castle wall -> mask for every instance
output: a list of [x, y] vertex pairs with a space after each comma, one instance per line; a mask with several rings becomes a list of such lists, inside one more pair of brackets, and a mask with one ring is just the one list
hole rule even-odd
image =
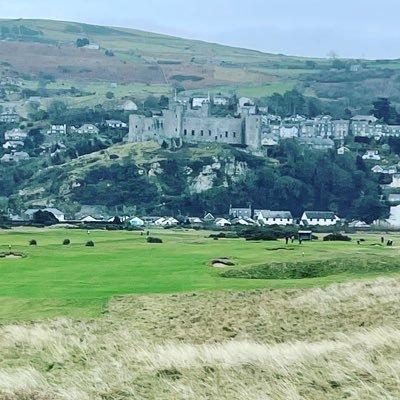
[[164, 132], [165, 122], [163, 117], [151, 117], [151, 118], [140, 115], [130, 115], [129, 120], [129, 125], [128, 142], [138, 142], [150, 140], [158, 140], [162, 137]]
[[147, 117], [140, 115], [130, 115], [129, 120], [129, 127], [128, 142], [139, 142], [149, 140], [154, 140], [159, 141], [179, 138], [187, 142], [197, 143], [200, 142], [212, 142], [236, 145], [246, 145], [255, 150], [261, 149], [261, 129], [262, 121], [260, 116], [254, 115], [248, 115], [242, 118], [224, 117], [215, 117], [207, 116], [208, 108], [203, 105], [202, 109], [187, 111], [180, 105], [174, 105], [171, 109], [163, 111], [163, 117]]
[[181, 136], [183, 141], [192, 142], [213, 142], [231, 144], [244, 144], [243, 137], [243, 120], [239, 118], [221, 118], [215, 117], [201, 118], [184, 116], [183, 119]]

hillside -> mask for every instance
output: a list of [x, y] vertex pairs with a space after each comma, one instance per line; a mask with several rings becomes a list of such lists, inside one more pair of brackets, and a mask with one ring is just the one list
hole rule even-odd
[[342, 217], [351, 218], [361, 214], [366, 221], [374, 220], [385, 214], [386, 209], [377, 201], [380, 189], [378, 180], [353, 153], [339, 156], [334, 152], [316, 152], [301, 149], [293, 140], [281, 143], [268, 158], [255, 156], [228, 145], [214, 144], [185, 145], [177, 150], [163, 149], [157, 142], [147, 142], [132, 144], [118, 144], [99, 151], [71, 159], [65, 153], [62, 157], [64, 163], [48, 165], [48, 161], [39, 161], [34, 159], [23, 168], [2, 167], [0, 196], [10, 196], [9, 207], [16, 209], [24, 206], [56, 205], [72, 216], [81, 210], [81, 205], [97, 206], [107, 214], [112, 214], [117, 210], [122, 213], [127, 207], [141, 215], [174, 214], [203, 215], [206, 211], [225, 216], [230, 204], [241, 206], [251, 203], [255, 208], [287, 209], [299, 217], [304, 209], [333, 209]]
[[[399, 78], [400, 61], [382, 61], [324, 59], [312, 59], [269, 54], [255, 51], [129, 29], [99, 26], [69, 22], [41, 20], [20, 20], [0, 20], [0, 49], [1, 59], [0, 72], [3, 76], [14, 75], [22, 79], [22, 84], [26, 89], [47, 88], [53, 90], [75, 87], [93, 94], [87, 98], [67, 99], [73, 103], [84, 104], [95, 104], [106, 91], [111, 89], [117, 97], [130, 96], [142, 98], [150, 94], [172, 93], [174, 87], [184, 91], [188, 94], [210, 92], [261, 97], [295, 88], [305, 94], [329, 101], [342, 100], [350, 106], [357, 107], [366, 103], [366, 99], [381, 96], [391, 97], [397, 103], [400, 98], [400, 92], [395, 83]], [[77, 40], [84, 38], [99, 49], [77, 48]]]

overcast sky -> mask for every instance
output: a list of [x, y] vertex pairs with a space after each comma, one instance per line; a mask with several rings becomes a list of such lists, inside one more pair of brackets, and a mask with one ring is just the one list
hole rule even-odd
[[112, 26], [119, 26], [146, 30], [260, 50], [267, 52], [295, 55], [324, 57], [333, 50], [339, 57], [366, 58], [400, 58], [400, 0], [394, 0], [231, 0], [62, 0], [0, 0], [0, 18], [37, 18], [84, 22]]

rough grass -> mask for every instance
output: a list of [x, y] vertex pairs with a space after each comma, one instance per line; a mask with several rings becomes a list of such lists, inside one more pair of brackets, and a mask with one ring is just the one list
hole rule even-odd
[[298, 279], [322, 277], [346, 273], [351, 274], [378, 273], [396, 273], [400, 272], [400, 262], [391, 258], [386, 259], [369, 257], [370, 258], [352, 258], [338, 259], [334, 258], [329, 260], [300, 262], [275, 263], [258, 265], [246, 268], [229, 270], [221, 273], [221, 277], [230, 278], [259, 279]]
[[0, 399], [162, 399], [258, 399], [397, 399], [400, 395], [399, 363], [400, 347], [400, 279], [387, 279], [332, 285], [324, 289], [266, 290], [123, 297], [115, 298], [100, 319], [89, 321], [61, 319], [30, 323], [17, 323], [0, 327]]

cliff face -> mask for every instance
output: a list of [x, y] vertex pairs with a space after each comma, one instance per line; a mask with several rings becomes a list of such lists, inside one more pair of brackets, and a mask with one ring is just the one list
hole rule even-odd
[[125, 205], [140, 207], [163, 202], [166, 197], [176, 199], [198, 195], [217, 188], [226, 188], [236, 182], [245, 179], [251, 168], [247, 159], [262, 161], [252, 156], [228, 146], [212, 145], [187, 146], [175, 151], [162, 150], [156, 143], [145, 143], [114, 146], [106, 150], [81, 157], [66, 164], [49, 167], [35, 174], [33, 178], [23, 183], [19, 189], [19, 196], [25, 205], [42, 204], [60, 205], [69, 203], [82, 204], [98, 204], [110, 207]]

